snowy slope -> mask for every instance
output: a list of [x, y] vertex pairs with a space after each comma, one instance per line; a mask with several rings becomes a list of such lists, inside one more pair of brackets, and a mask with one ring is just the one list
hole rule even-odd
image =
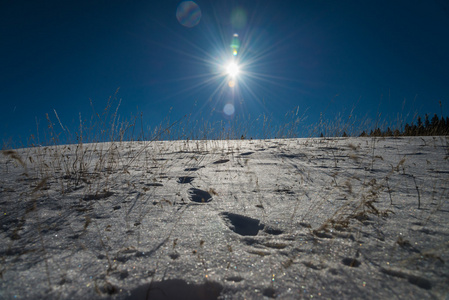
[[268, 299], [343, 298], [384, 299], [448, 299], [449, 293], [449, 139], [442, 137], [366, 138], [210, 141], [132, 142], [76, 145], [6, 151], [0, 157], [1, 257], [0, 299]]

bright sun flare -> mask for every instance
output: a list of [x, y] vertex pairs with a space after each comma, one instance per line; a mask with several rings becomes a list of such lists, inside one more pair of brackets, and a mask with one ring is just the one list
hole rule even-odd
[[232, 77], [236, 77], [238, 75], [239, 71], [239, 66], [234, 62], [232, 62], [227, 65], [226, 70], [227, 74]]

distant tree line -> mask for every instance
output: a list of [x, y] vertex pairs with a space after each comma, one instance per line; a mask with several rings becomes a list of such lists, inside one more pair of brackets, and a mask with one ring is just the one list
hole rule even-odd
[[[440, 119], [436, 114], [429, 120], [429, 116], [426, 114], [423, 122], [421, 117], [418, 116], [416, 125], [414, 122], [405, 125], [403, 130], [397, 129], [392, 130], [390, 127], [383, 131], [379, 128], [372, 130], [368, 133], [364, 131], [359, 135], [362, 137], [378, 137], [401, 136], [442, 136], [449, 135], [449, 117], [444, 118], [443, 115]], [[345, 132], [342, 136], [346, 136]]]

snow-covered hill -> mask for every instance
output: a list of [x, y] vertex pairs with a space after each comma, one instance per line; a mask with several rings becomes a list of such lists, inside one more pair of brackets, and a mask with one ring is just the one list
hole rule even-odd
[[444, 137], [381, 138], [370, 138], [138, 142], [91, 144], [33, 148], [4, 152], [0, 157], [0, 222], [2, 226], [0, 249], [0, 299], [263, 299], [347, 298], [380, 299], [447, 299], [449, 291], [449, 139]]

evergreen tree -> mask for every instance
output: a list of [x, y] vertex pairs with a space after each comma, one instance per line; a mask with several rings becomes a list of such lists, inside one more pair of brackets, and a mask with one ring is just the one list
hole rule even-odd
[[424, 123], [425, 127], [424, 134], [426, 134], [427, 135], [429, 131], [430, 127], [430, 122], [428, 116], [428, 114], [425, 115], [425, 121]]
[[445, 122], [445, 120], [442, 116], [438, 121], [438, 135], [444, 135], [446, 125]]
[[422, 127], [423, 125], [422, 120], [420, 116], [418, 116], [417, 121], [417, 125], [418, 127]]
[[449, 135], [449, 117], [446, 117], [445, 119], [444, 126], [442, 130], [442, 134], [445, 135]]
[[374, 132], [374, 136], [378, 137], [382, 136], [382, 134], [380, 128], [376, 128]]
[[399, 137], [401, 134], [399, 130], [397, 129], [395, 129], [393, 134], [395, 137]]
[[437, 135], [438, 133], [439, 122], [439, 118], [438, 117], [435, 113], [431, 120], [430, 129], [430, 134], [433, 135]]
[[404, 136], [408, 136], [412, 135], [411, 132], [411, 128], [409, 124], [407, 123], [406, 123], [404, 128], [404, 132], [403, 134]]
[[417, 132], [414, 133], [414, 135], [422, 135], [424, 132], [424, 128], [421, 117], [419, 116], [418, 115], [417, 122]]

